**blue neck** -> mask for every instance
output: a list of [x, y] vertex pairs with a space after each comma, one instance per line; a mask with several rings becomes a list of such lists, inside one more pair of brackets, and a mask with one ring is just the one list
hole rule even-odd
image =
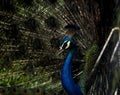
[[63, 66], [62, 71], [61, 77], [62, 79], [62, 84], [64, 88], [67, 92], [69, 95], [83, 95], [81, 91], [79, 86], [74, 83], [72, 75], [72, 66], [71, 62], [73, 57], [74, 51], [75, 53], [76, 48], [72, 49], [71, 49], [68, 54]]

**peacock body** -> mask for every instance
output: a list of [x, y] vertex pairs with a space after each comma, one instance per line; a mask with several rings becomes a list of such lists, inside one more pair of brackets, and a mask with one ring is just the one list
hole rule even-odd
[[[29, 93], [32, 88], [31, 94], [33, 95], [34, 91], [37, 93], [44, 95], [46, 94], [49, 95], [62, 95], [68, 93], [72, 95], [89, 95], [111, 95], [117, 90], [117, 94], [119, 95], [119, 79], [120, 79], [119, 75], [120, 69], [116, 68], [118, 64], [114, 62], [110, 64], [104, 63], [106, 64], [101, 63], [97, 66], [94, 72], [91, 70], [94, 69], [95, 63], [109, 34], [114, 25], [120, 27], [120, 19], [119, 21], [120, 14], [120, 10], [119, 6], [120, 2], [119, 0], [61, 0], [0, 0], [0, 89], [0, 93], [11, 94], [11, 90], [17, 94]], [[73, 36], [70, 30], [66, 30], [65, 26], [69, 24], [74, 24], [79, 26], [81, 28], [75, 32]], [[56, 54], [58, 50], [61, 45], [67, 50], [60, 55]], [[67, 52], [67, 56], [65, 62], [64, 59]], [[64, 37], [66, 37], [61, 41], [63, 42], [59, 41]], [[68, 72], [69, 78], [66, 74], [64, 74]], [[17, 91], [21, 91], [20, 93], [15, 92]], [[63, 85], [61, 85], [61, 79]], [[112, 38], [117, 38], [116, 36]], [[110, 55], [108, 53], [106, 56]], [[111, 71], [111, 67], [113, 68]], [[72, 87], [69, 89], [67, 88]]]

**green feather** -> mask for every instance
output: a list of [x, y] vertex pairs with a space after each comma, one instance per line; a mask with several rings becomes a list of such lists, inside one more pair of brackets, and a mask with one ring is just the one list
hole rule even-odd
[[87, 92], [85, 90], [85, 84], [87, 80], [87, 78], [91, 71], [94, 66], [96, 60], [98, 55], [98, 50], [99, 50], [97, 45], [95, 44], [93, 44], [87, 51], [84, 58], [85, 59], [85, 63], [83, 73], [80, 77], [79, 85], [80, 84], [81, 85], [81, 89], [83, 93]]

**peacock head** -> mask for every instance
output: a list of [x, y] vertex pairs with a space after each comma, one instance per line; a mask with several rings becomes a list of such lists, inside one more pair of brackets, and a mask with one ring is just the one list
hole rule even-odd
[[59, 53], [58, 54], [62, 53], [64, 50], [69, 50], [75, 48], [76, 46], [75, 40], [73, 38], [74, 34], [75, 36], [76, 31], [80, 30], [80, 27], [74, 24], [69, 24], [65, 26], [66, 27], [64, 28], [68, 30], [66, 34], [67, 36], [64, 37], [61, 42], [60, 45]]
[[69, 36], [65, 36], [61, 42], [60, 45], [60, 50], [64, 49], [65, 51], [67, 49], [71, 49], [75, 47], [75, 42], [73, 38]]
[[60, 54], [64, 51], [66, 50], [70, 50], [74, 48], [76, 48], [76, 44], [74, 39], [70, 36], [65, 36], [61, 42], [60, 45], [58, 54]]
[[74, 24], [69, 24], [65, 26], [65, 30], [66, 28], [68, 30], [66, 34], [67, 36], [64, 37], [60, 44], [59, 54], [58, 52], [59, 55], [61, 53], [65, 50], [69, 50], [75, 48], [76, 46], [75, 40], [73, 38], [74, 34], [75, 36], [76, 31], [80, 30], [80, 27]]

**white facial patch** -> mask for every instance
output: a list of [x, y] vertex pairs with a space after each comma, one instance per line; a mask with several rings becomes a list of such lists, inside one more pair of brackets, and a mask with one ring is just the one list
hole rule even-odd
[[70, 47], [70, 41], [68, 41], [67, 44], [68, 45], [64, 48], [67, 49]]
[[60, 50], [64, 49], [68, 49], [70, 46], [70, 41], [66, 41], [60, 46]]

